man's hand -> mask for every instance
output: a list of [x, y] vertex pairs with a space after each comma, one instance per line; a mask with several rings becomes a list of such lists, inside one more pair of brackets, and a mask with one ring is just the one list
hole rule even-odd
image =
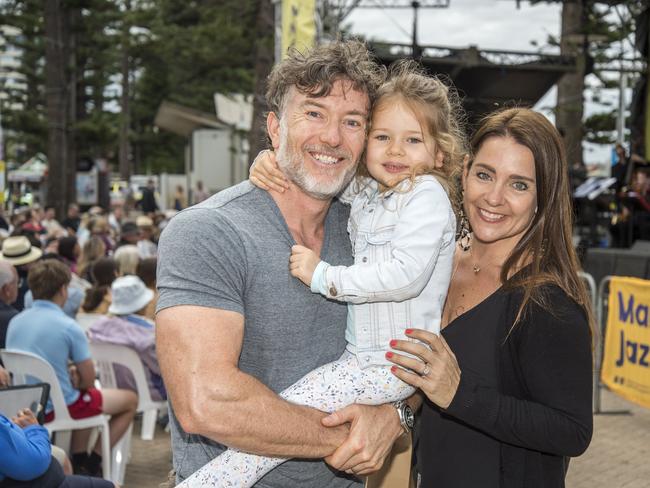
[[351, 423], [351, 431], [346, 441], [332, 454], [324, 459], [332, 468], [349, 473], [362, 476], [370, 474], [380, 469], [391, 450], [393, 443], [403, 432], [396, 409], [391, 405], [370, 406], [357, 404], [353, 404], [329, 415], [322, 420], [323, 425], [330, 427], [341, 425], [347, 423]]
[[291, 275], [299, 279], [308, 286], [311, 286], [312, 277], [316, 268], [320, 261], [320, 257], [310, 249], [299, 245], [294, 245], [292, 248], [292, 253], [290, 257], [290, 269]]
[[30, 425], [34, 425], [38, 423], [38, 422], [33, 413], [28, 407], [19, 411], [16, 416], [14, 416], [11, 420], [22, 428], [24, 428]]
[[68, 366], [68, 370], [70, 379], [72, 385], [74, 389], [79, 389], [80, 380], [80, 376], [77, 368], [75, 364], [71, 364]]

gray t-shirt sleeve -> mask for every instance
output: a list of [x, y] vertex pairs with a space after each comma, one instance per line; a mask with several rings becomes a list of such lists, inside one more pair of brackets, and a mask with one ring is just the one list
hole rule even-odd
[[246, 263], [245, 250], [238, 234], [228, 220], [217, 209], [205, 208], [193, 208], [177, 214], [165, 228], [160, 238], [158, 250], [157, 284], [159, 295], [156, 311], [179, 305], [195, 305], [228, 310], [244, 314], [244, 298]]

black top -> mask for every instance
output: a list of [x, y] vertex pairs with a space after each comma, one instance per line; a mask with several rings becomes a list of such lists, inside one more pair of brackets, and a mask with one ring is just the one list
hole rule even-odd
[[[6, 338], [9, 322], [15, 315], [19, 313], [15, 308], [0, 301], [0, 349], [4, 349], [6, 346]], [[0, 358], [0, 365], [3, 364]]]
[[[430, 403], [422, 410], [421, 423], [421, 437], [419, 443], [419, 451], [424, 462], [420, 463], [419, 470], [422, 476], [422, 486], [432, 486], [449, 488], [486, 487], [499, 486], [499, 442], [492, 437], [451, 416]], [[483, 384], [492, 388], [497, 388], [497, 370], [495, 349], [485, 345], [494, 344], [499, 310], [502, 306], [504, 294], [498, 291], [481, 303], [455, 319], [444, 328], [442, 334], [457, 358], [462, 374], [471, 371]], [[424, 453], [436, 453], [433, 457]]]
[[22, 311], [24, 308], [24, 302], [25, 296], [29, 288], [27, 279], [28, 273], [28, 269], [24, 266], [16, 266], [16, 270], [19, 278], [18, 283], [18, 292], [16, 300], [12, 305], [18, 312]]
[[443, 488], [477, 486], [485, 488], [563, 488], [568, 456], [577, 456], [586, 450], [592, 435], [592, 367], [590, 330], [583, 310], [555, 286], [544, 287], [547, 304], [545, 308], [532, 303], [519, 324], [509, 333], [522, 299], [521, 291], [501, 289], [448, 325], [443, 332], [457, 358], [461, 371], [461, 380], [456, 394], [449, 407], [444, 413], [428, 402], [423, 407], [417, 466], [422, 476], [422, 488]]
[[79, 217], [68, 217], [61, 222], [62, 226], [66, 229], [70, 228], [74, 230], [75, 234], [78, 231], [81, 220], [81, 218]]
[[142, 197], [139, 202], [141, 209], [143, 213], [152, 213], [157, 211], [158, 207], [153, 190], [147, 187], [142, 189]]

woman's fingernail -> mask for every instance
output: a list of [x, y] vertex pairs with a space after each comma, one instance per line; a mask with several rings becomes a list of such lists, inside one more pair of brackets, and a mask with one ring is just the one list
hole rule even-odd
[[385, 357], [389, 359], [393, 357], [393, 353], [391, 352], [387, 352], [385, 355]]
[[390, 347], [395, 347], [397, 343], [397, 341], [393, 339], [389, 343]]
[[391, 372], [395, 373], [397, 371], [397, 367], [396, 366], [392, 366], [391, 368]]
[[406, 328], [405, 333], [408, 335], [412, 333], [413, 331], [413, 329], [409, 329], [411, 328], [407, 329]]

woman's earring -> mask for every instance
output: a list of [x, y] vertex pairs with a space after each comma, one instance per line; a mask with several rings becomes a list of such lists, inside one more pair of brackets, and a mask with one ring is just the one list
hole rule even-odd
[[463, 251], [468, 251], [471, 246], [471, 231], [468, 220], [464, 212], [464, 210], [461, 206], [460, 213], [460, 225], [458, 237], [458, 241], [460, 246]]

